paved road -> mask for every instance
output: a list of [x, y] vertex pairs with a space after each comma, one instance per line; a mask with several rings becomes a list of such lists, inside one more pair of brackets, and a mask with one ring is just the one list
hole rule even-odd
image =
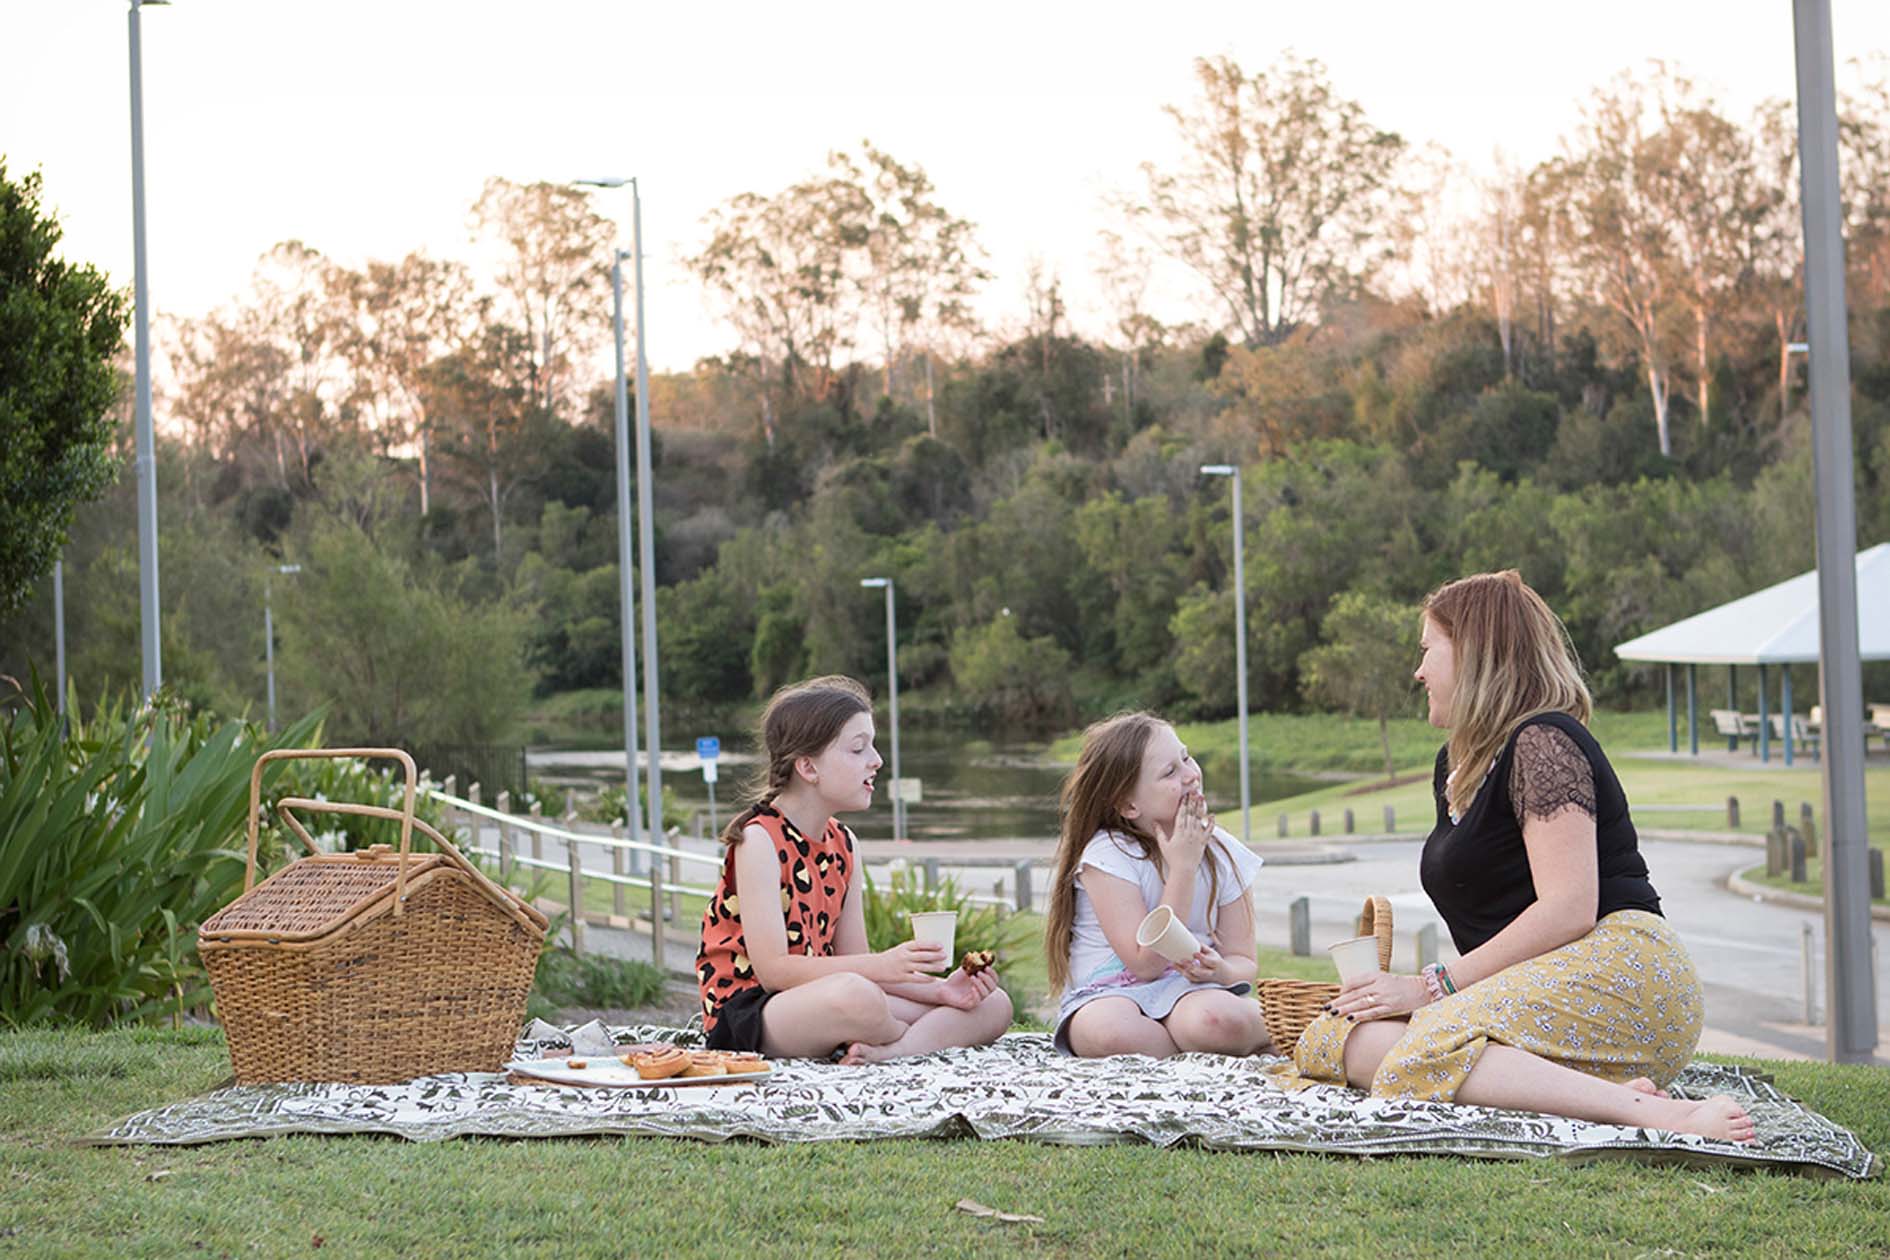
[[[1706, 986], [1709, 1029], [1702, 1048], [1770, 1057], [1825, 1057], [1823, 1026], [1805, 1023], [1804, 926], [1813, 928], [1813, 981], [1822, 1020], [1824, 927], [1820, 913], [1749, 900], [1725, 889], [1725, 876], [1759, 861], [1761, 853], [1749, 846], [1643, 838], [1642, 847], [1669, 918], [1682, 933]], [[1351, 925], [1366, 895], [1385, 894], [1393, 905], [1396, 936], [1394, 967], [1414, 966], [1416, 931], [1435, 923], [1443, 959], [1454, 957], [1447, 933], [1417, 882], [1419, 838], [1406, 840], [1337, 839], [1326, 845], [1260, 846], [1275, 859], [1262, 871], [1256, 892], [1260, 941], [1285, 948], [1289, 942], [1288, 905], [1299, 896], [1309, 897], [1314, 951], [1353, 934]], [[1033, 902], [1042, 908], [1049, 878], [1050, 845], [1044, 841], [1020, 840], [951, 844], [866, 843], [864, 856], [875, 869], [897, 858], [915, 864], [932, 855], [959, 886], [983, 895], [1011, 894], [1013, 861], [1032, 860]], [[1890, 1061], [1890, 923], [1874, 922], [1880, 1061]], [[648, 958], [649, 939], [593, 927], [592, 946], [613, 953]], [[581, 845], [580, 859], [587, 870], [610, 869], [603, 852]], [[712, 868], [690, 862], [682, 879], [691, 885], [713, 882]], [[694, 940], [670, 946], [668, 963], [687, 967]], [[561, 842], [549, 837], [542, 846], [545, 861], [561, 864], [566, 860]], [[686, 841], [683, 847], [709, 855], [714, 844]], [[550, 896], [561, 899], [564, 882], [552, 874]], [[647, 893], [630, 893], [632, 912], [646, 904]], [[493, 847], [497, 839], [488, 828], [481, 843]]]

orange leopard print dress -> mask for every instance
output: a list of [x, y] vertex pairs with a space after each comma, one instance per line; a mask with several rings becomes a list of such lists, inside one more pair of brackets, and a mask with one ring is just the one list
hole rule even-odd
[[[780, 871], [779, 886], [789, 952], [812, 956], [830, 956], [854, 861], [855, 839], [849, 828], [830, 818], [819, 840], [809, 842], [785, 816], [766, 804], [756, 807], [749, 822], [765, 830], [775, 845]], [[760, 986], [747, 954], [735, 877], [735, 845], [726, 848], [720, 878], [704, 915], [697, 967], [705, 1034], [715, 1027], [723, 1004], [736, 994]]]

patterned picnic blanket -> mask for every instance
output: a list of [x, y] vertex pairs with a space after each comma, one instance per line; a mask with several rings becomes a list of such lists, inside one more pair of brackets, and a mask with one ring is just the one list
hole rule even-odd
[[[1132, 1056], [1083, 1061], [1058, 1056], [1043, 1034], [1009, 1034], [990, 1047], [952, 1050], [886, 1065], [853, 1068], [815, 1061], [783, 1061], [765, 1082], [737, 1087], [614, 1090], [514, 1084], [499, 1074], [449, 1074], [388, 1086], [312, 1085], [233, 1086], [127, 1117], [87, 1140], [101, 1144], [186, 1144], [293, 1133], [376, 1133], [427, 1141], [470, 1135], [553, 1137], [594, 1134], [661, 1135], [711, 1141], [746, 1138], [775, 1142], [931, 1137], [1013, 1138], [1072, 1144], [1142, 1141], [1161, 1146], [1190, 1142], [1217, 1149], [1367, 1155], [1420, 1153], [1492, 1158], [1556, 1157], [1574, 1160], [1624, 1156], [1646, 1160], [1778, 1168], [1864, 1178], [1879, 1175], [1882, 1162], [1851, 1133], [1781, 1093], [1762, 1072], [1705, 1063], [1693, 1063], [1672, 1088], [1687, 1097], [1725, 1092], [1739, 1098], [1756, 1119], [1760, 1141], [1751, 1148], [1663, 1132], [1474, 1107], [1372, 1098], [1330, 1086], [1285, 1093], [1266, 1078], [1270, 1058], [1235, 1059], [1198, 1053], [1161, 1061]], [[697, 1030], [638, 1026], [609, 1029], [618, 1044], [652, 1041], [698, 1044]], [[554, 1043], [526, 1037], [518, 1044], [521, 1059], [552, 1051]]]

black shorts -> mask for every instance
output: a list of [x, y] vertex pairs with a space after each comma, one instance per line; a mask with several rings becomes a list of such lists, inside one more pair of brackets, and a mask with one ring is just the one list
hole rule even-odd
[[761, 1052], [763, 1035], [763, 1008], [775, 994], [756, 984], [731, 996], [721, 1006], [716, 1024], [706, 1037], [705, 1042], [708, 1049], [756, 1052]]

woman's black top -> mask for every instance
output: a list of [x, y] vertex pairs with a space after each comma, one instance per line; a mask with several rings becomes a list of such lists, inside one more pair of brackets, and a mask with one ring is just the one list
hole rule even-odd
[[1571, 805], [1595, 819], [1599, 883], [1596, 918], [1628, 908], [1660, 913], [1660, 902], [1641, 857], [1624, 790], [1595, 739], [1581, 723], [1566, 714], [1552, 713], [1529, 718], [1514, 731], [1461, 819], [1452, 824], [1446, 795], [1447, 747], [1439, 752], [1434, 773], [1437, 822], [1424, 846], [1420, 863], [1421, 883], [1449, 929], [1459, 953], [1467, 953], [1497, 935], [1537, 899], [1522, 835], [1522, 821], [1527, 817], [1546, 818]]

